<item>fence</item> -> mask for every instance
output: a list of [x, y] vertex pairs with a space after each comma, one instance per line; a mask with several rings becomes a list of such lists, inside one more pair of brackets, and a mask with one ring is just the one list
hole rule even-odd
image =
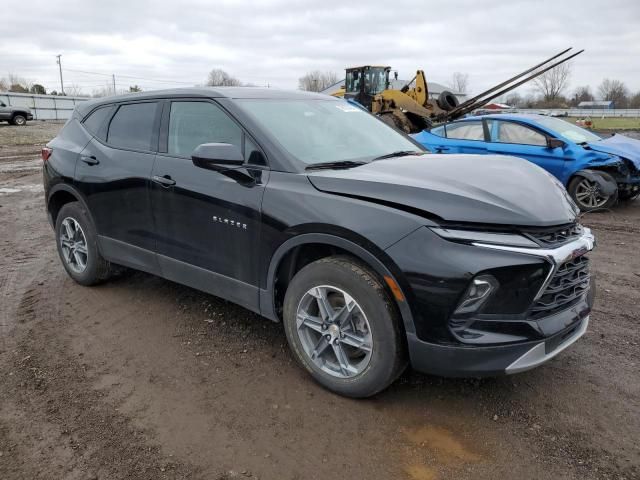
[[587, 109], [572, 108], [568, 109], [517, 109], [509, 110], [509, 112], [518, 113], [534, 113], [556, 116], [583, 117], [587, 116], [595, 118], [602, 117], [617, 117], [640, 118], [640, 109]]
[[65, 120], [70, 118], [72, 111], [78, 103], [89, 100], [84, 97], [76, 97], [20, 93], [8, 92], [0, 92], [0, 100], [9, 106], [15, 106], [28, 107], [34, 115], [34, 119], [41, 120]]

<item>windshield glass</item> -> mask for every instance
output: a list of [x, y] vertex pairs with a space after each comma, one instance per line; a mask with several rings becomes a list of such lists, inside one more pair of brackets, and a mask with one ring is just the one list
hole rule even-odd
[[342, 161], [370, 161], [377, 157], [397, 151], [425, 152], [424, 150], [411, 141], [365, 111], [344, 101], [326, 100], [283, 100], [247, 99], [237, 101], [258, 123], [274, 137], [288, 153], [308, 165], [318, 163]]
[[592, 142], [601, 140], [601, 137], [587, 130], [560, 119], [549, 117], [544, 117], [537, 120], [539, 123], [569, 141], [577, 144], [585, 142]]

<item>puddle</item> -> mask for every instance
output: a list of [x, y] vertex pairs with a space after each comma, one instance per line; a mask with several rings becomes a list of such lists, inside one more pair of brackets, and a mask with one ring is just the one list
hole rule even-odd
[[27, 192], [31, 192], [35, 193], [43, 191], [43, 184], [26, 184], [24, 185], [18, 185], [10, 187], [0, 187], [0, 196], [4, 195], [8, 195], [18, 193], [23, 191]]
[[42, 168], [42, 161], [39, 159], [34, 159], [36, 160], [13, 162], [0, 162], [0, 173], [5, 173], [20, 172], [38, 170]]

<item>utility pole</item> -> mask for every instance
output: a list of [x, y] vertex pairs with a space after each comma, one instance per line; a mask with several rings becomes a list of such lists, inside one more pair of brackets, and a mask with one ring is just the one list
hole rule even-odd
[[115, 74], [112, 74], [113, 88], [114, 95], [116, 95], [116, 87]]
[[55, 57], [57, 57], [57, 63], [59, 66], [59, 71], [61, 87], [61, 91], [62, 95], [65, 95], [64, 90], [63, 80], [61, 64], [61, 54], [59, 54]]

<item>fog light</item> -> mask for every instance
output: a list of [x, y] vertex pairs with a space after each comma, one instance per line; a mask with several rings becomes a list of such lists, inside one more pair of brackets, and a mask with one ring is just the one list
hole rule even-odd
[[492, 275], [481, 275], [474, 278], [454, 313], [454, 315], [461, 315], [473, 313], [479, 310], [482, 305], [487, 301], [490, 296], [498, 287], [498, 282]]

